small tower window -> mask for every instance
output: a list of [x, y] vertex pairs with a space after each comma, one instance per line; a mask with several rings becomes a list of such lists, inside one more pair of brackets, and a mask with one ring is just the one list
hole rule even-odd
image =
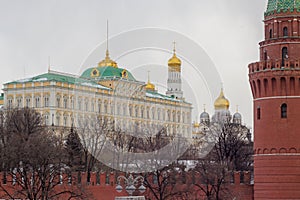
[[273, 33], [272, 29], [270, 29], [269, 34], [269, 38], [271, 39], [273, 35]]
[[287, 104], [285, 103], [281, 105], [281, 118], [287, 118]]
[[257, 120], [260, 120], [261, 118], [261, 108], [259, 106], [257, 109]]
[[289, 28], [285, 27], [283, 29], [283, 36], [286, 37], [288, 36], [288, 29]]
[[288, 48], [287, 47], [283, 47], [282, 50], [282, 66], [283, 68], [285, 64], [284, 60], [285, 62], [285, 59], [288, 59]]

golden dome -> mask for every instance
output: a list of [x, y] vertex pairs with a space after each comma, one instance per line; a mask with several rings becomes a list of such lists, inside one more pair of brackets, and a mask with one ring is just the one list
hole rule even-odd
[[155, 85], [149, 82], [148, 82], [145, 87], [146, 90], [150, 90], [154, 91], [155, 89]]
[[173, 57], [168, 60], [168, 66], [169, 66], [171, 70], [173, 70], [177, 72], [180, 72], [181, 70], [181, 61], [176, 55], [175, 44], [174, 42]]
[[148, 81], [146, 85], [145, 84], [145, 89], [148, 90], [155, 91], [155, 85], [150, 82], [150, 77], [149, 73], [150, 73], [148, 70]]
[[230, 106], [229, 100], [225, 98], [223, 91], [223, 90], [222, 88], [219, 96], [215, 101], [214, 104], [215, 109], [218, 110], [228, 110], [229, 108], [229, 104]]
[[193, 125], [194, 128], [199, 128], [200, 126], [201, 125], [197, 122], [196, 121]]
[[105, 59], [98, 63], [98, 67], [111, 67], [118, 68], [118, 66], [116, 62], [110, 59], [109, 55], [109, 51], [107, 49], [106, 51], [106, 55]]

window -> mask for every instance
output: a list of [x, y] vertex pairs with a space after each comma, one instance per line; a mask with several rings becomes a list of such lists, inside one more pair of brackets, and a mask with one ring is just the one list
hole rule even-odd
[[101, 100], [98, 100], [98, 106], [97, 104], [98, 108], [98, 113], [101, 113]]
[[9, 98], [8, 101], [8, 108], [12, 108], [12, 102], [13, 102], [12, 98]]
[[30, 97], [26, 97], [26, 107], [30, 107], [31, 103], [31, 98]]
[[158, 178], [156, 174], [153, 174], [153, 184], [158, 184]]
[[38, 108], [40, 107], [40, 98], [41, 97], [37, 96], [35, 98], [35, 107]]
[[63, 122], [63, 124], [66, 128], [67, 124], [67, 115], [64, 115]]
[[99, 170], [96, 174], [96, 184], [99, 185], [100, 185], [100, 174]]
[[95, 110], [95, 105], [94, 100], [92, 100], [91, 105], [91, 111], [94, 112]]
[[283, 29], [283, 36], [286, 37], [288, 36], [288, 29], [289, 28], [285, 27]]
[[104, 113], [107, 114], [108, 112], [108, 106], [106, 101], [104, 104]]
[[135, 108], [135, 117], [138, 117], [138, 111], [139, 109], [137, 105]]
[[56, 119], [56, 125], [59, 126], [60, 124], [60, 116], [61, 115], [57, 114]]
[[273, 35], [273, 33], [272, 29], [270, 29], [269, 34], [269, 38], [271, 39]]
[[105, 180], [105, 184], [109, 184], [110, 182], [110, 174], [108, 173], [107, 172]]
[[152, 119], [155, 119], [155, 109], [153, 108], [151, 109]]
[[57, 96], [56, 99], [56, 107], [58, 107], [59, 109], [60, 105], [60, 96]]
[[281, 105], [281, 118], [287, 118], [287, 104], [285, 103]]
[[146, 109], [146, 113], [148, 120], [150, 117], [150, 113], [149, 109], [151, 108], [147, 107]]
[[173, 122], [176, 122], [176, 114], [174, 110], [172, 114]]
[[22, 97], [18, 97], [17, 100], [17, 107], [22, 107]]
[[181, 113], [179, 112], [177, 112], [177, 122], [180, 123], [181, 115]]
[[63, 103], [65, 105], [63, 105], [65, 109], [68, 108], [68, 100], [67, 96], [64, 96]]
[[44, 99], [44, 107], [49, 107], [49, 96], [45, 96]]
[[261, 108], [259, 106], [257, 109], [257, 119], [260, 120], [261, 118]]
[[126, 105], [124, 103], [123, 108], [123, 116], [126, 116]]
[[282, 50], [282, 66], [286, 65], [285, 64], [285, 59], [288, 59], [288, 51], [287, 47], [283, 47]]
[[121, 105], [119, 104], [117, 104], [117, 115], [121, 115]]
[[74, 109], [75, 108], [75, 104], [74, 97], [71, 97], [71, 101], [70, 99], [71, 103], [71, 108]]
[[49, 113], [46, 113], [45, 116], [45, 123], [46, 125], [50, 125], [49, 122]]

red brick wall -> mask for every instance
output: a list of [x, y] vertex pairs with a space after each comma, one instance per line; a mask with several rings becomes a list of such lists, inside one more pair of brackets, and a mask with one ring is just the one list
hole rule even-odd
[[[116, 178], [114, 173], [107, 174], [111, 177], [110, 178], [110, 184], [106, 184], [105, 181], [107, 175], [106, 173], [101, 173], [100, 178], [100, 184], [96, 184], [96, 173], [91, 173], [91, 182], [87, 185], [86, 178], [86, 173], [82, 173], [81, 178], [81, 182], [82, 190], [85, 191], [87, 199], [108, 200], [113, 200], [117, 196], [125, 196], [129, 195], [123, 190], [120, 194], [115, 189], [116, 185], [115, 178]], [[240, 172], [236, 172], [234, 175], [234, 183], [227, 182], [226, 187], [230, 192], [232, 196], [236, 197], [236, 200], [253, 200], [253, 186], [250, 180], [250, 172], [244, 172], [244, 180], [241, 184], [240, 179]], [[173, 189], [180, 191], [186, 191], [188, 188], [192, 194], [189, 196], [189, 200], [199, 199], [199, 196], [204, 196], [199, 194], [200, 191], [199, 188], [192, 185], [191, 177], [187, 172], [187, 179], [185, 184], [179, 181], [177, 181]], [[71, 189], [75, 185], [79, 183], [74, 178], [72, 185], [68, 184], [66, 180], [63, 184], [56, 187], [56, 190], [62, 190], [66, 188]], [[8, 182], [5, 186], [1, 181], [2, 187], [3, 185], [5, 189], [14, 190], [18, 189], [18, 184], [12, 187], [11, 183], [11, 179], [8, 175], [7, 178]], [[148, 189], [144, 194], [146, 198], [151, 199], [151, 193]], [[3, 194], [3, 192], [0, 188], [0, 198]], [[1, 180], [3, 180], [3, 172], [0, 175]], [[196, 181], [199, 182], [199, 176], [196, 176]], [[73, 177], [77, 177], [77, 173], [73, 173]], [[174, 196], [173, 199], [181, 199], [181, 198]]]

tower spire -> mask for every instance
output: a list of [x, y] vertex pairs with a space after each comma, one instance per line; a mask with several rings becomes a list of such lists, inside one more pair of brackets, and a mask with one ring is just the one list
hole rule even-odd
[[50, 61], [50, 56], [48, 56], [48, 73], [50, 73], [51, 64]]
[[155, 91], [155, 85], [150, 82], [150, 72], [148, 69], [148, 80], [146, 86], [145, 84], [145, 89], [149, 91]]
[[106, 30], [106, 58], [109, 58], [108, 41], [109, 29], [109, 24], [107, 19]]
[[107, 19], [106, 30], [106, 55], [104, 59], [98, 63], [98, 67], [111, 67], [118, 68], [118, 66], [116, 62], [110, 59], [109, 52], [109, 43], [108, 39], [109, 33], [109, 26], [108, 26], [109, 24]]
[[177, 42], [173, 41], [173, 54], [176, 55], [176, 43]]
[[147, 71], [148, 75], [148, 83], [150, 83], [150, 71], [149, 70]]

